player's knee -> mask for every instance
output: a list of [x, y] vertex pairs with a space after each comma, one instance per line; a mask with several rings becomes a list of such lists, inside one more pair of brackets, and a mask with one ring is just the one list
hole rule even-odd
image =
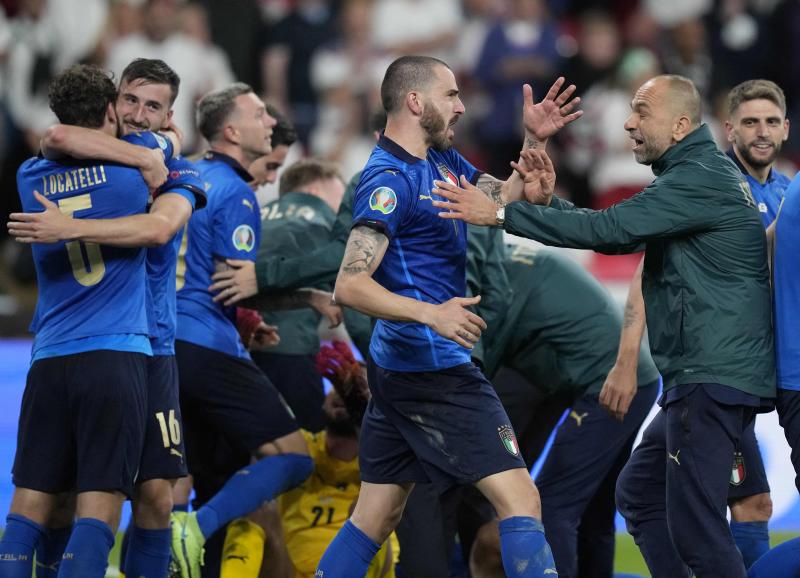
[[479, 530], [473, 543], [469, 559], [470, 573], [473, 578], [504, 578], [505, 574], [503, 568], [498, 524], [496, 520], [483, 525]]
[[166, 480], [151, 480], [142, 484], [138, 487], [133, 505], [133, 513], [136, 523], [142, 527], [163, 527], [169, 524], [170, 517], [173, 507], [172, 484]]
[[624, 518], [629, 519], [637, 500], [633, 497], [634, 491], [630, 479], [626, 474], [626, 469], [623, 469], [618, 478], [615, 487], [615, 500], [617, 508]]
[[762, 493], [751, 496], [749, 496], [737, 501], [731, 505], [731, 515], [734, 520], [738, 522], [765, 522], [770, 520], [773, 510], [773, 505], [770, 493]]

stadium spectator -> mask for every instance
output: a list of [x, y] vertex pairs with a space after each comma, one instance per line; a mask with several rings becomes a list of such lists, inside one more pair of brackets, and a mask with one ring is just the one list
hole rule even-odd
[[474, 74], [489, 99], [490, 105], [477, 128], [481, 146], [487, 153], [487, 171], [500, 177], [507, 177], [510, 171], [508, 158], [517, 158], [522, 138], [514, 112], [521, 106], [519, 87], [522, 83], [531, 83], [538, 92], [553, 77], [560, 57], [556, 48], [558, 25], [549, 17], [544, 0], [512, 0], [507, 14], [489, 30]]

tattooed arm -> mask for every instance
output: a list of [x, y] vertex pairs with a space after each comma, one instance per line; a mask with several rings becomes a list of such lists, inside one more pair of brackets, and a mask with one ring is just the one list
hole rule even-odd
[[638, 388], [637, 379], [637, 368], [641, 343], [646, 325], [646, 320], [642, 289], [642, 274], [644, 258], [642, 259], [632, 280], [625, 308], [617, 358], [614, 366], [609, 373], [605, 382], [599, 398], [601, 405], [619, 420], [623, 419]]
[[413, 322], [425, 324], [441, 335], [471, 349], [478, 340], [486, 325], [481, 318], [465, 308], [480, 302], [480, 297], [465, 298], [455, 297], [442, 304], [429, 303], [392, 293], [374, 280], [372, 276], [382, 262], [389, 244], [387, 236], [371, 227], [357, 226], [351, 231], [337, 278], [335, 292], [335, 300], [337, 304], [350, 307], [370, 316], [393, 321]]

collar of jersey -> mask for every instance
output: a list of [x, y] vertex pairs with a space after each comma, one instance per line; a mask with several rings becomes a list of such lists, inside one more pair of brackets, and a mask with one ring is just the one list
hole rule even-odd
[[[749, 174], [745, 166], [741, 162], [734, 152], [732, 146], [726, 153], [733, 161], [744, 175], [752, 181], [759, 182]], [[772, 166], [765, 184], [770, 182], [774, 179], [775, 173], [774, 169]]]
[[397, 143], [387, 137], [382, 133], [378, 141], [378, 146], [407, 164], [411, 164], [425, 160], [413, 155], [407, 151]]
[[254, 180], [254, 178], [237, 160], [223, 153], [212, 150], [208, 150], [203, 157], [206, 160], [214, 160], [223, 162], [231, 167], [241, 178], [247, 182]]

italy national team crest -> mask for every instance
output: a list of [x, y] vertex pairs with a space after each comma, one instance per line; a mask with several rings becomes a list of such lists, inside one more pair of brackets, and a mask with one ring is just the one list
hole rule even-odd
[[459, 182], [458, 179], [447, 166], [443, 164], [438, 164], [437, 168], [442, 178], [447, 181], [454, 185], [458, 186]]
[[254, 248], [255, 242], [255, 235], [253, 229], [248, 225], [242, 224], [235, 229], [232, 236], [233, 245], [237, 250], [249, 252]]
[[397, 198], [395, 193], [390, 187], [377, 187], [372, 193], [369, 199], [369, 205], [372, 210], [378, 211], [386, 215], [390, 214], [395, 210], [397, 203]]
[[498, 428], [498, 434], [507, 452], [513, 456], [519, 456], [519, 449], [516, 437], [512, 427], [509, 425], [504, 425]]
[[742, 484], [746, 476], [746, 472], [743, 454], [740, 452], [735, 452], [734, 457], [731, 476], [730, 484], [734, 486], [738, 486]]

